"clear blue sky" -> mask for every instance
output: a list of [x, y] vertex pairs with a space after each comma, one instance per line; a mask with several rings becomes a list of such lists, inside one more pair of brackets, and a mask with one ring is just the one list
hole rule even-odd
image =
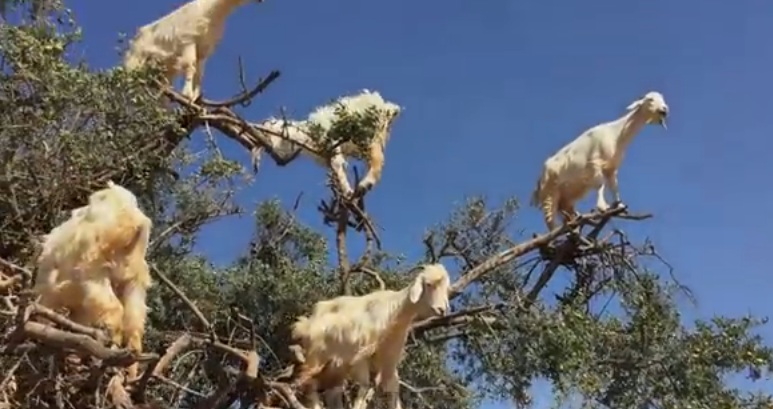
[[[420, 239], [425, 227], [442, 220], [464, 195], [482, 193], [496, 200], [516, 193], [526, 202], [545, 158], [589, 126], [618, 117], [628, 103], [648, 90], [662, 91], [672, 110], [668, 130], [646, 128], [631, 145], [619, 177], [623, 198], [633, 209], [653, 212], [657, 218], [644, 223], [617, 223], [628, 231], [652, 237], [677, 270], [678, 277], [693, 288], [701, 303], [698, 308], [687, 307], [686, 316], [768, 314], [773, 286], [765, 253], [773, 247], [769, 209], [773, 209], [772, 156], [773, 62], [773, 2], [760, 0], [550, 1], [452, 1], [268, 0], [263, 4], [245, 6], [230, 18], [222, 44], [208, 63], [203, 93], [210, 98], [225, 98], [237, 90], [237, 56], [243, 56], [250, 79], [279, 68], [284, 76], [244, 113], [255, 120], [275, 112], [283, 104], [298, 118], [333, 96], [369, 87], [407, 108], [394, 127], [382, 183], [370, 195], [369, 210], [387, 230], [382, 235], [386, 248], [418, 259], [422, 250]], [[123, 1], [69, 0], [86, 35], [84, 53], [93, 66], [106, 69], [120, 61], [114, 49], [118, 31], [130, 32], [182, 4], [177, 0]], [[305, 159], [281, 169], [266, 160], [257, 180], [242, 196], [246, 203], [279, 196], [289, 207], [299, 190], [305, 192], [300, 218], [316, 227], [321, 223], [314, 204], [325, 194], [323, 171]], [[201, 247], [218, 262], [225, 263], [244, 248], [251, 232], [240, 220], [230, 220], [209, 229]], [[528, 231], [543, 230], [538, 211], [527, 207], [518, 220]], [[248, 154], [225, 139], [221, 145], [228, 155], [248, 161]], [[582, 203], [588, 210], [593, 198]], [[486, 409], [507, 407], [493, 404]]]

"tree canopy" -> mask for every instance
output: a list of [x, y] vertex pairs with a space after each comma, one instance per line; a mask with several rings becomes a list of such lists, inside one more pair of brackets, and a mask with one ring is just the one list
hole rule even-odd
[[[396, 290], [410, 282], [409, 272], [417, 263], [441, 261], [453, 272], [452, 314], [415, 323], [401, 370], [403, 404], [408, 408], [477, 408], [484, 397], [505, 399], [528, 406], [531, 386], [538, 378], [551, 382], [556, 400], [596, 408], [773, 408], [772, 396], [733, 388], [727, 377], [742, 375], [757, 381], [773, 366], [773, 351], [754, 331], [767, 320], [760, 317], [717, 317], [692, 323], [681, 318], [677, 301], [690, 295], [650, 241], [631, 238], [624, 232], [606, 227], [611, 218], [646, 224], [651, 215], [633, 215], [620, 208], [584, 216], [560, 229], [529, 237], [516, 233], [521, 201], [514, 197], [497, 204], [484, 197], [470, 196], [444, 222], [427, 228], [424, 260], [406, 260], [381, 250], [375, 215], [366, 214], [367, 196], [358, 203], [348, 203], [332, 188], [319, 210], [337, 237], [331, 243], [295, 214], [296, 204], [267, 200], [250, 209], [235, 201], [235, 193], [250, 186], [250, 165], [224, 156], [217, 147], [217, 138], [231, 138], [252, 152], [262, 143], [255, 124], [238, 114], [239, 105], [266, 90], [280, 75], [275, 71], [253, 89], [223, 103], [186, 101], [174, 91], [157, 86], [155, 68], [129, 73], [120, 68], [94, 70], [84, 61], [74, 61], [67, 51], [81, 39], [78, 27], [61, 3], [47, 1], [3, 1], [0, 32], [0, 308], [0, 408], [85, 408], [108, 407], [223, 408], [267, 404], [299, 408], [287, 379], [294, 357], [289, 329], [296, 317], [308, 313], [314, 302], [343, 294], [362, 294], [382, 287]], [[85, 331], [60, 315], [39, 307], [30, 294], [39, 240], [110, 179], [125, 186], [141, 198], [141, 207], [155, 221], [149, 257], [154, 275], [145, 353], [139, 357], [105, 346], [98, 330]], [[204, 227], [229, 216], [251, 221], [252, 241], [231, 264], [221, 269], [192, 250]], [[335, 130], [342, 138], [367, 139], [370, 118], [342, 116]], [[117, 370], [139, 359], [144, 376], [138, 382], [124, 383]], [[216, 135], [203, 152], [192, 147], [191, 138], [204, 138], [205, 123]], [[346, 243], [362, 238], [366, 245], [362, 254], [352, 254]], [[55, 317], [53, 327], [35, 325], [35, 316]], [[554, 291], [558, 274], [569, 278], [564, 288]], [[75, 364], [65, 358], [72, 352], [83, 358]]]

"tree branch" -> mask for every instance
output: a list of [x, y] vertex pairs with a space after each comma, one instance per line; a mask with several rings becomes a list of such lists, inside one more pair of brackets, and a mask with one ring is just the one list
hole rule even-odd
[[213, 341], [217, 339], [217, 336], [212, 325], [211, 324], [196, 305], [173, 283], [157, 268], [155, 264], [150, 264], [151, 269], [160, 280], [183, 301], [199, 320], [207, 331], [208, 331]]
[[548, 244], [560, 236], [579, 227], [590, 224], [595, 224], [593, 220], [607, 220], [625, 213], [626, 208], [612, 208], [600, 214], [583, 214], [568, 223], [549, 232], [517, 245], [503, 251], [471, 269], [462, 275], [451, 287], [451, 299], [458, 297], [466, 287], [483, 276], [499, 267], [504, 265], [520, 256], [528, 253]]

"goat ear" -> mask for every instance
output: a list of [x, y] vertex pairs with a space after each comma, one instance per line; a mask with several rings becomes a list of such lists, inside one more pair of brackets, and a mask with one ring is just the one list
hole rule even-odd
[[640, 98], [629, 105], [626, 109], [628, 112], [637, 108], [642, 104], [644, 99], [642, 98]]
[[409, 300], [414, 304], [418, 302], [422, 294], [423, 288], [423, 281], [421, 277], [416, 277], [413, 282], [409, 291]]

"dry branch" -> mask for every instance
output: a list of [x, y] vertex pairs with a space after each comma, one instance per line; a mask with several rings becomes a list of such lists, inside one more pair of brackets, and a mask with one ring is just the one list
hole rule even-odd
[[[240, 94], [225, 101], [219, 101], [221, 102], [207, 100], [202, 98], [200, 103], [204, 106], [209, 108], [230, 107], [238, 105], [246, 106], [251, 102], [253, 98], [265, 91], [274, 81], [280, 77], [281, 73], [275, 70], [270, 72], [266, 78], [258, 81], [257, 85], [250, 90], [246, 90]], [[244, 77], [243, 68], [240, 58], [240, 78]]]
[[78, 324], [70, 320], [48, 308], [38, 304], [32, 304], [30, 307], [31, 316], [41, 316], [53, 322], [64, 329], [64, 330], [88, 336], [103, 344], [108, 344], [110, 341], [109, 337], [102, 331], [84, 325]]
[[50, 326], [36, 322], [26, 322], [23, 327], [23, 331], [25, 336], [48, 345], [64, 350], [68, 349], [77, 351], [82, 354], [106, 361], [110, 365], [127, 366], [136, 361], [132, 353], [127, 350], [113, 350], [106, 347], [94, 339], [86, 335], [72, 333], [60, 330]]
[[211, 324], [209, 321], [194, 303], [173, 283], [158, 269], [155, 265], [151, 264], [151, 269], [159, 279], [183, 301], [199, 320], [207, 331], [209, 331], [212, 340], [215, 340], [217, 337]]
[[[381, 244], [370, 217], [364, 211], [364, 196], [358, 196], [351, 198], [345, 197], [340, 186], [336, 183], [336, 179], [331, 170], [328, 174], [328, 181], [327, 186], [331, 189], [332, 197], [328, 202], [322, 201], [318, 207], [323, 216], [323, 222], [327, 225], [335, 224], [338, 265], [341, 294], [347, 295], [351, 294], [350, 281], [351, 273], [362, 273], [373, 277], [381, 288], [385, 288], [385, 284], [378, 273], [368, 267], [374, 251], [373, 245], [380, 249]], [[349, 228], [353, 228], [357, 231], [364, 232], [365, 248], [360, 256], [354, 263], [350, 262], [346, 242]], [[359, 174], [356, 167], [354, 167], [355, 184], [359, 183]]]
[[[600, 214], [596, 213], [584, 214], [579, 216], [570, 222], [547, 233], [536, 237], [523, 243], [513, 246], [486, 260], [463, 274], [451, 287], [451, 299], [458, 297], [466, 287], [486, 274], [512, 261], [521, 256], [547, 245], [556, 239], [565, 234], [583, 226], [592, 224], [603, 227], [611, 218], [626, 214], [626, 208], [612, 208]], [[649, 215], [639, 216], [640, 217], [650, 217]]]

